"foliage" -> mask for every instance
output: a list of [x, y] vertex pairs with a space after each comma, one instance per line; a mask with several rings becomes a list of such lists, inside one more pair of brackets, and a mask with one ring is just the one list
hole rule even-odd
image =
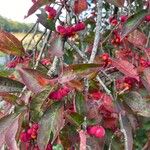
[[[0, 99], [3, 104], [0, 109], [0, 148], [4, 145], [9, 149], [14, 150], [23, 149], [30, 150], [85, 150], [89, 149], [96, 150], [104, 149], [115, 150], [149, 149], [150, 145], [149, 131], [150, 103], [150, 40], [149, 26], [150, 18], [150, 1], [138, 1], [110, 0], [103, 1], [101, 0], [59, 0], [32, 0], [33, 3], [26, 16], [27, 17], [33, 14], [38, 10], [42, 11], [37, 16], [37, 22], [29, 32], [35, 31], [27, 46], [22, 45], [29, 33], [20, 41], [12, 34], [0, 29], [0, 51], [13, 57], [14, 58], [5, 66], [11, 70], [0, 71]], [[38, 24], [44, 25], [45, 29], [37, 41], [33, 41], [38, 31]]]
[[9, 32], [26, 32], [34, 25], [32, 24], [28, 24], [22, 23], [15, 21], [13, 21], [9, 19], [3, 18], [5, 17], [0, 16], [0, 29], [2, 29]]

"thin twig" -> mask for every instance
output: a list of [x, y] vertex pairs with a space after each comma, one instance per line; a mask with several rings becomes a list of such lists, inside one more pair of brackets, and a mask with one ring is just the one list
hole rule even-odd
[[127, 138], [128, 140], [126, 130], [124, 128], [122, 117], [121, 113], [119, 113], [119, 120], [121, 132], [123, 133], [124, 137], [124, 142], [125, 150], [128, 150], [128, 141]]
[[67, 43], [75, 50], [76, 50], [76, 51], [81, 57], [82, 58], [88, 62], [88, 59], [84, 52], [79, 49], [72, 41], [68, 40], [67, 39]]
[[35, 27], [37, 25], [38, 21], [37, 21], [27, 33], [22, 39], [21, 42], [23, 42], [23, 41], [32, 31]]
[[52, 31], [50, 30], [49, 30], [45, 39], [43, 43], [43, 45], [41, 49], [35, 64], [34, 69], [36, 69], [42, 56], [44, 50], [51, 35]]
[[89, 63], [92, 63], [94, 61], [97, 51], [100, 39], [100, 32], [102, 21], [102, 8], [103, 0], [98, 0], [97, 5], [97, 9], [98, 11], [97, 16], [96, 27], [95, 36], [92, 52], [90, 58]]

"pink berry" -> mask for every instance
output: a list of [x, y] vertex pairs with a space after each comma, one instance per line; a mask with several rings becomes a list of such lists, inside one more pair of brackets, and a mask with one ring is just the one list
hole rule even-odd
[[126, 22], [127, 18], [127, 16], [120, 16], [120, 20], [122, 23]]
[[30, 136], [32, 133], [32, 128], [31, 128], [27, 130], [27, 132]]
[[96, 125], [92, 126], [88, 126], [87, 129], [87, 133], [90, 135], [95, 135], [96, 132], [99, 127]]
[[101, 126], [99, 126], [95, 133], [95, 137], [99, 138], [103, 138], [105, 135], [105, 129]]
[[39, 125], [36, 123], [32, 125], [32, 128], [36, 130], [39, 128]]
[[145, 16], [145, 21], [149, 22], [150, 20], [150, 15], [146, 15], [148, 16]]
[[26, 132], [22, 132], [20, 136], [20, 140], [23, 142], [25, 142], [29, 141], [29, 139]]

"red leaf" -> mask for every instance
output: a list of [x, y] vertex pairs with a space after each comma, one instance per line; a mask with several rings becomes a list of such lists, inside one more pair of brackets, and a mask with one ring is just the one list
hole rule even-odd
[[106, 0], [107, 2], [111, 4], [116, 6], [117, 7], [123, 7], [124, 5], [125, 0]]
[[47, 4], [51, 2], [53, 0], [38, 0], [34, 3], [33, 4], [32, 6], [29, 10], [27, 16], [24, 17], [26, 18], [31, 15], [36, 11], [42, 6]]
[[13, 35], [5, 31], [1, 30], [0, 31], [0, 51], [4, 52], [5, 53], [17, 56], [23, 56], [25, 54], [24, 49], [20, 41]]
[[129, 77], [134, 78], [138, 81], [139, 81], [139, 77], [136, 69], [133, 64], [132, 64], [129, 62], [125, 60], [113, 59], [112, 61], [112, 65], [115, 67], [121, 72], [125, 75]]
[[93, 73], [93, 72], [97, 72], [101, 66], [100, 64], [74, 64], [76, 65], [71, 65], [65, 68], [62, 73], [59, 77], [58, 82], [60, 83], [64, 83], [72, 80], [78, 77], [82, 78], [83, 77], [87, 76]]
[[137, 47], [140, 48], [145, 46], [147, 42], [147, 37], [144, 33], [139, 31], [140, 30], [134, 30], [133, 32], [129, 34], [128, 39], [128, 41]]
[[16, 69], [18, 70], [18, 71], [20, 75], [22, 80], [29, 90], [30, 90], [35, 93], [38, 93], [42, 91], [43, 87], [44, 86], [48, 84], [53, 82], [53, 81], [51, 82], [51, 78], [50, 80], [49, 76], [45, 75], [40, 72], [36, 70], [26, 68], [22, 68], [18, 66], [17, 67]]
[[75, 0], [74, 3], [74, 10], [75, 14], [79, 14], [88, 8], [87, 0]]
[[17, 131], [18, 131], [18, 125], [19, 117], [17, 117], [11, 125], [11, 129], [10, 127], [6, 133], [5, 138], [5, 139], [7, 147], [11, 150], [19, 150], [18, 145], [17, 147], [17, 143], [15, 139]]

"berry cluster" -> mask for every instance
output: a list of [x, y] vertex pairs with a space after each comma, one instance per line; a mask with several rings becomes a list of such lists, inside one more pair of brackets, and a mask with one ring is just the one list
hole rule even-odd
[[[37, 134], [39, 127], [39, 126], [36, 122], [35, 124], [31, 124], [33, 125], [25, 131], [24, 131], [20, 134], [20, 138], [21, 142], [25, 143], [26, 147], [26, 150], [33, 148], [31, 149], [34, 150], [40, 150], [37, 144], [36, 145]], [[52, 150], [52, 145], [49, 143], [47, 146], [46, 150]]]
[[100, 55], [100, 59], [104, 62], [104, 67], [109, 66], [107, 65], [111, 65], [111, 61], [110, 57], [108, 53], [102, 53], [104, 54]]
[[87, 127], [87, 132], [88, 134], [97, 138], [103, 138], [105, 135], [105, 130], [102, 126], [96, 125], [92, 125]]
[[116, 80], [116, 88], [119, 92], [120, 91], [124, 92], [129, 90], [135, 86], [136, 85], [138, 85], [138, 83], [136, 79], [129, 77], [126, 77]]
[[112, 38], [111, 43], [115, 46], [117, 46], [121, 44], [121, 39], [119, 33], [115, 30], [114, 29], [113, 36], [113, 40]]
[[48, 13], [48, 19], [54, 19], [57, 13], [57, 12], [54, 8], [47, 5], [45, 8], [45, 11], [49, 12]]
[[22, 132], [20, 136], [20, 140], [23, 142], [28, 142], [32, 139], [36, 139], [37, 137], [37, 131], [39, 127], [38, 124], [34, 124], [26, 131]]
[[50, 92], [49, 98], [57, 101], [61, 100], [66, 96], [68, 96], [66, 95], [70, 92], [70, 88], [66, 87], [68, 86], [63, 86], [65, 87], [62, 87], [55, 91], [51, 93]]
[[84, 28], [86, 27], [84, 22], [80, 22], [72, 26], [66, 26], [68, 27], [60, 26], [62, 25], [57, 26], [57, 32], [59, 32], [62, 36], [67, 37], [69, 37], [75, 35], [76, 32], [86, 29]]

